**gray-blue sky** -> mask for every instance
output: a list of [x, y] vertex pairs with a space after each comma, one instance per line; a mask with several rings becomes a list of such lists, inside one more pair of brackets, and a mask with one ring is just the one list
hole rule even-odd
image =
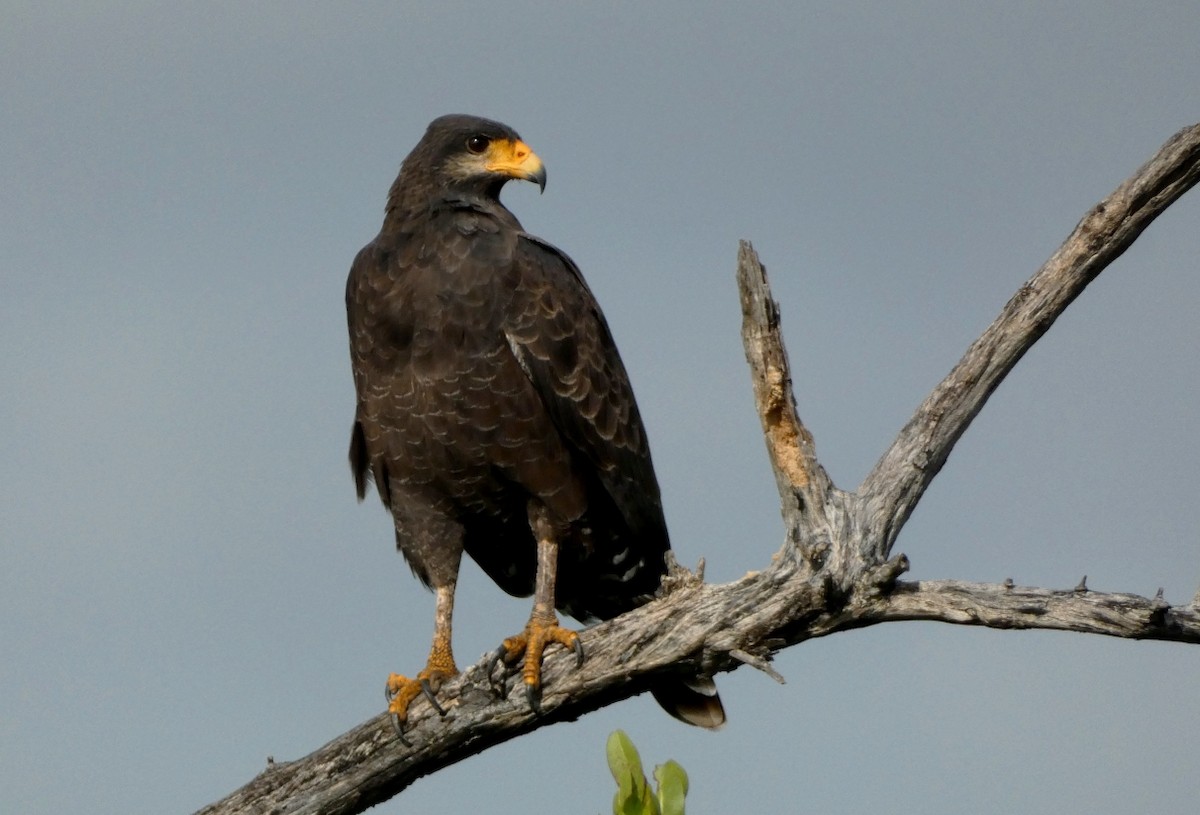
[[[740, 347], [733, 263], [738, 237], [755, 240], [781, 301], [801, 409], [834, 480], [852, 489], [921, 399], [1082, 215], [1180, 127], [1200, 119], [1200, 19], [1189, 4], [656, 4], [458, 4], [8, 4], [0, 28], [0, 428], [0, 805], [13, 812], [191, 811], [244, 783], [272, 756], [294, 759], [381, 709], [384, 676], [420, 666], [434, 606], [393, 550], [389, 520], [375, 500], [357, 506], [344, 457], [352, 405], [341, 293], [350, 259], [378, 228], [384, 197], [400, 161], [433, 116], [457, 111], [493, 116], [515, 126], [549, 166], [547, 193], [513, 185], [504, 198], [527, 226], [574, 256], [603, 304], [631, 372], [652, 440], [675, 546], [685, 563], [707, 558], [709, 579], [727, 581], [764, 564], [783, 537]], [[674, 757], [691, 772], [694, 812], [740, 811], [749, 799], [788, 812], [1188, 811], [1200, 797], [1193, 756], [1200, 654], [1186, 647], [906, 623], [837, 636], [783, 653], [784, 687], [748, 670], [720, 678], [731, 723], [716, 736], [676, 725], [643, 698], [528, 736], [421, 781], [381, 810], [605, 811], [612, 790], [602, 759], [605, 734], [623, 726], [652, 763]], [[1200, 583], [1197, 486], [1200, 201], [1194, 192], [1161, 218], [1069, 311], [1008, 379], [965, 437], [900, 539], [917, 575], [1070, 587], [1086, 572], [1093, 587], [1188, 599]], [[463, 663], [522, 626], [529, 606], [503, 595], [471, 566], [462, 586], [455, 642]], [[522, 794], [522, 767], [562, 779]]]

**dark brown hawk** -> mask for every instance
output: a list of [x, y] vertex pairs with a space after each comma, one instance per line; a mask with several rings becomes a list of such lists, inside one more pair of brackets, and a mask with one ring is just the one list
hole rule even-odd
[[[397, 545], [416, 575], [436, 592], [435, 629], [427, 666], [412, 679], [393, 674], [388, 680], [389, 709], [402, 727], [411, 701], [424, 692], [435, 706], [438, 686], [458, 671], [451, 652], [451, 618], [460, 560], [464, 549], [503, 590], [515, 596], [534, 595], [533, 611], [524, 632], [503, 642], [497, 657], [511, 664], [524, 657], [523, 678], [531, 704], [538, 705], [543, 648], [554, 642], [583, 653], [577, 633], [557, 625], [556, 608], [582, 621], [609, 619], [650, 601], [665, 573], [669, 541], [649, 449], [630, 383], [601, 310], [575, 264], [555, 247], [527, 233], [498, 199], [502, 186], [512, 178], [546, 184], [542, 162], [509, 126], [481, 118], [454, 114], [436, 119], [405, 161], [389, 194], [382, 230], [356, 257], [347, 282], [346, 301], [357, 404], [349, 456], [360, 500], [370, 478], [394, 517]], [[713, 728], [724, 722], [724, 712], [711, 680], [668, 680], [653, 690], [667, 711], [692, 724]]]

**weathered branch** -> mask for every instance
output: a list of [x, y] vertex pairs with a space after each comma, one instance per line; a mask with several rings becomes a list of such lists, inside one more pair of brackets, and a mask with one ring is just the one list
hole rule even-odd
[[587, 661], [577, 670], [572, 656], [557, 649], [546, 657], [541, 715], [531, 712], [520, 681], [507, 680], [503, 697], [494, 699], [485, 669], [486, 659], [442, 687], [438, 698], [448, 714], [442, 719], [423, 698], [411, 707], [406, 738], [414, 747], [406, 747], [396, 738], [388, 716], [377, 716], [297, 762], [275, 763], [232, 796], [201, 811], [207, 815], [242, 813], [356, 813], [390, 797], [420, 777], [499, 743], [543, 726], [572, 718], [647, 690], [652, 677], [676, 671], [691, 675], [729, 670], [739, 662], [729, 652], [736, 649], [752, 654], [766, 654], [804, 633], [801, 619], [818, 613], [824, 604], [817, 589], [789, 577], [792, 570], [781, 566], [720, 587], [694, 583], [677, 587], [668, 597], [582, 633]]
[[796, 410], [778, 316], [763, 268], [748, 243], [740, 247], [738, 276], [744, 314], [743, 337], [789, 534], [782, 553], [766, 569], [716, 587], [683, 573], [672, 573], [665, 598], [582, 633], [588, 660], [577, 670], [572, 656], [556, 650], [545, 661], [541, 715], [532, 714], [519, 681], [486, 676], [483, 661], [444, 685], [438, 695], [447, 713], [441, 718], [423, 698], [409, 710], [408, 748], [397, 739], [385, 714], [373, 718], [302, 759], [272, 764], [253, 781], [201, 813], [357, 813], [392, 796], [416, 779], [511, 738], [641, 693], [663, 674], [713, 674], [749, 664], [770, 674], [769, 657], [787, 646], [836, 632], [897, 620], [929, 620], [1003, 628], [1039, 628], [1088, 632], [1128, 638], [1200, 643], [1200, 595], [1188, 606], [1171, 607], [1163, 599], [1091, 592], [1084, 583], [1068, 592], [955, 582], [900, 582], [909, 562], [903, 554], [887, 559], [896, 535], [959, 438], [999, 382], [1092, 278], [1126, 249], [1155, 216], [1200, 179], [1200, 128], [1199, 124], [1174, 136], [1155, 158], [1084, 218], [1067, 242], [1021, 290], [916, 413], [855, 494], [836, 489], [817, 459], [813, 443]]
[[1135, 595], [1019, 588], [948, 581], [897, 583], [891, 590], [855, 598], [847, 605], [806, 581], [781, 562], [726, 586], [696, 585], [583, 633], [588, 660], [578, 671], [571, 656], [559, 651], [547, 658], [542, 716], [531, 713], [519, 682], [508, 681], [506, 697], [492, 700], [481, 662], [444, 687], [439, 695], [448, 714], [442, 719], [422, 700], [410, 712], [409, 748], [397, 741], [387, 716], [378, 715], [299, 761], [275, 763], [230, 797], [201, 811], [206, 815], [242, 813], [357, 813], [394, 795], [420, 777], [539, 727], [567, 720], [644, 691], [651, 677], [673, 672], [720, 672], [735, 669], [747, 654], [766, 662], [771, 654], [808, 639], [889, 621], [928, 620], [1002, 628], [1084, 631], [1117, 637], [1199, 643], [1200, 613], [1193, 607], [1167, 607]]
[[771, 295], [766, 270], [748, 241], [740, 241], [738, 254], [737, 277], [743, 316], [742, 337], [753, 385], [756, 405], [781, 501], [781, 510], [789, 538], [781, 556], [797, 558], [800, 567], [813, 572], [827, 565], [836, 572], [846, 572], [839, 558], [848, 550], [835, 544], [850, 517], [846, 510], [848, 497], [835, 487], [817, 458], [813, 437], [801, 420], [796, 406], [787, 355], [782, 336], [779, 307]]
[[928, 620], [1001, 629], [1042, 629], [1089, 633], [1140, 640], [1156, 640], [1200, 644], [1200, 612], [1193, 606], [1168, 606], [1162, 600], [1129, 594], [1095, 592], [1077, 589], [1059, 590], [949, 581], [900, 582], [883, 601], [878, 622], [902, 620]]
[[786, 498], [789, 491], [799, 491], [819, 498], [832, 487], [831, 480], [817, 459], [813, 437], [801, 421], [796, 407], [788, 360], [782, 337], [778, 304], [771, 296], [765, 269], [748, 241], [739, 244], [737, 276], [743, 315], [742, 334], [747, 360], [750, 367], [756, 405], [762, 422], [770, 459], [778, 477], [781, 496]]
[[1157, 216], [1200, 180], [1200, 124], [1183, 129], [1169, 140], [1152, 159], [1087, 214], [1045, 265], [1010, 299], [994, 322], [970, 348], [952, 371], [926, 399], [861, 485], [858, 493], [868, 501], [869, 522], [879, 530], [876, 555], [885, 558], [921, 496], [946, 461], [954, 445], [1006, 375], [1076, 297], [1109, 264], [1122, 254]]

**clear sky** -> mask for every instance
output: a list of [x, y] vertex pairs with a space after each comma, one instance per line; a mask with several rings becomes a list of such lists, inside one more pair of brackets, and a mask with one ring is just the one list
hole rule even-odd
[[[16, 813], [189, 812], [230, 792], [275, 758], [295, 759], [382, 710], [386, 673], [420, 668], [428, 647], [434, 604], [394, 550], [389, 517], [374, 498], [357, 505], [345, 456], [353, 407], [341, 290], [354, 253], [375, 235], [394, 173], [431, 118], [450, 111], [482, 114], [512, 124], [547, 163], [549, 186], [509, 185], [504, 199], [528, 228], [573, 255], [602, 303], [630, 371], [648, 427], [675, 548], [685, 564], [707, 558], [709, 579], [725, 582], [766, 564], [784, 536], [742, 354], [733, 270], [738, 238], [754, 240], [780, 299], [801, 412], [836, 483], [852, 490], [926, 394], [1088, 209], [1200, 113], [1200, 15], [1191, 3], [442, 3], [0, 3], [0, 810]], [[624, 727], [651, 765], [674, 757], [692, 774], [691, 812], [1190, 812], [1200, 798], [1195, 739], [1200, 714], [1200, 648], [1066, 635], [896, 623], [804, 644], [779, 655], [786, 687], [748, 669], [719, 677], [730, 723], [717, 735], [683, 727], [642, 698], [524, 737], [423, 780], [376, 811], [607, 812], [613, 787], [603, 760], [606, 734]], [[1192, 192], [1158, 221], [1074, 305], [1005, 382], [963, 439], [899, 540], [915, 575], [1071, 588], [1085, 572], [1093, 588], [1189, 600], [1200, 584], [1200, 398], [1200, 194]], [[530, 605], [504, 595], [470, 565], [460, 589], [455, 648], [467, 664], [524, 624]]]

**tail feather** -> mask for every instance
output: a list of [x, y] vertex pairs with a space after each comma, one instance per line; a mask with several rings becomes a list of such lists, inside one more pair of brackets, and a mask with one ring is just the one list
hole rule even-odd
[[715, 684], [710, 678], [698, 678], [684, 680], [676, 679], [668, 680], [652, 688], [651, 693], [662, 708], [674, 717], [688, 724], [709, 729], [717, 729], [726, 722], [726, 715]]

